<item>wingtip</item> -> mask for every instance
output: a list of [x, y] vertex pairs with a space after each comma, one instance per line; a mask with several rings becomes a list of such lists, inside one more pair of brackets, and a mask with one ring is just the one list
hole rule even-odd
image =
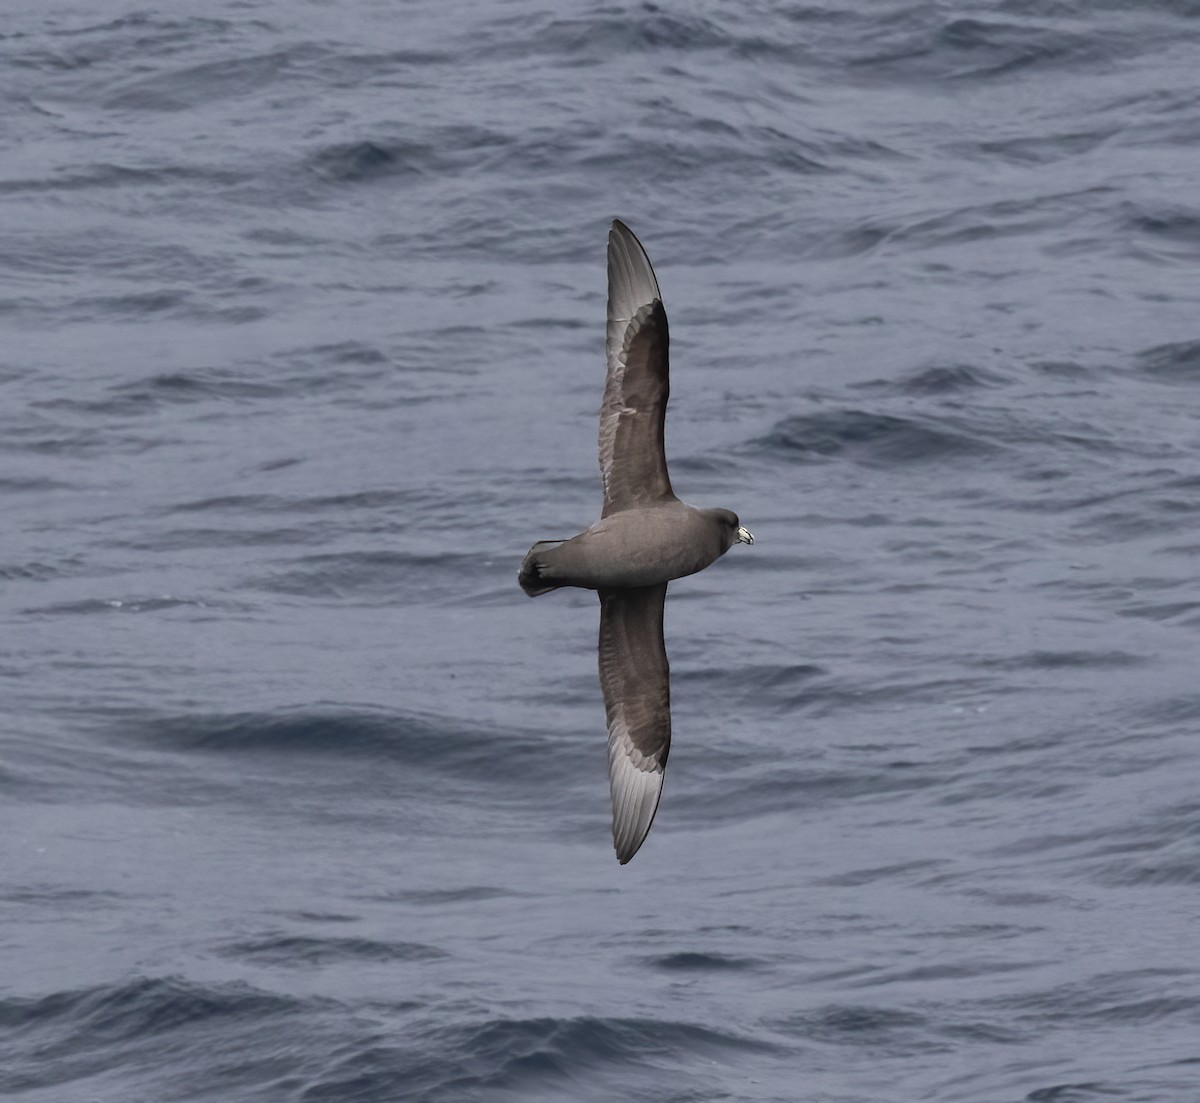
[[618, 218], [614, 218], [610, 224], [609, 238], [610, 242], [621, 241], [635, 245], [638, 252], [646, 256], [645, 250], [637, 236], [625, 222]]
[[625, 768], [610, 778], [613, 783], [613, 843], [618, 862], [624, 866], [637, 854], [648, 836], [655, 820], [661, 800], [665, 769], [641, 770], [628, 764], [628, 759], [619, 761]]
[[[661, 293], [652, 263], [644, 247], [636, 235], [620, 218], [613, 218], [608, 238], [609, 298], [616, 315], [627, 320], [637, 308], [656, 300], [661, 301]], [[610, 309], [610, 320], [614, 312]]]
[[620, 865], [627, 865], [640, 850], [649, 834], [649, 828], [646, 833], [638, 841], [631, 846], [627, 844], [623, 850], [620, 846], [614, 844], [615, 855]]
[[612, 219], [608, 235], [608, 246], [610, 255], [613, 249], [618, 249], [632, 241], [637, 241], [636, 237], [625, 223], [618, 219]]

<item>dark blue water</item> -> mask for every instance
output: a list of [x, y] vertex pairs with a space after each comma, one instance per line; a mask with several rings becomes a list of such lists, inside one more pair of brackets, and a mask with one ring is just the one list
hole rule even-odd
[[[1182, 1101], [1200, 1099], [1200, 584], [1200, 5], [1187, 0], [565, 5], [218, 0], [206, 6], [18, 2], [5, 8], [0, 55], [0, 1092], [20, 1101], [822, 1101]], [[758, 540], [673, 588], [667, 614], [676, 739], [656, 829], [630, 867], [613, 860], [592, 594], [524, 598], [514, 573], [533, 539], [573, 532], [599, 512], [595, 417], [603, 384], [604, 234], [613, 215], [628, 220], [655, 259], [672, 324], [673, 392], [667, 436], [675, 488], [689, 501], [735, 508]]]

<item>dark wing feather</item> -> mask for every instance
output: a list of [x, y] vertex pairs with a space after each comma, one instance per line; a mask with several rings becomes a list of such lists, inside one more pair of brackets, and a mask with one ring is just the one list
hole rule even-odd
[[599, 642], [599, 667], [608, 723], [614, 848], [622, 865], [635, 855], [650, 830], [660, 799], [671, 734], [668, 664], [663, 635], [663, 616], [667, 585], [600, 591], [601, 615]]
[[664, 424], [669, 391], [668, 362], [669, 338], [667, 320], [653, 268], [639, 241], [623, 223], [616, 219], [610, 232], [608, 245], [607, 378], [600, 419], [599, 454], [604, 493], [602, 516], [674, 497], [669, 478], [664, 449]]

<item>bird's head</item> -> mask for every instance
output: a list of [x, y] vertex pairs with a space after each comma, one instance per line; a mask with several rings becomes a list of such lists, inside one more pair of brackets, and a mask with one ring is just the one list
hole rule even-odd
[[710, 512], [715, 516], [721, 528], [726, 550], [736, 543], [754, 544], [754, 537], [746, 528], [741, 525], [738, 516], [731, 511], [723, 509], [715, 509]]

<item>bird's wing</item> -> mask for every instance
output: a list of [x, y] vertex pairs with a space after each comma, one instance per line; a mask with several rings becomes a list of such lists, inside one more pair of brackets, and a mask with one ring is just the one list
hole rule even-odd
[[602, 516], [674, 497], [668, 474], [664, 448], [664, 424], [669, 391], [668, 368], [668, 323], [653, 268], [639, 241], [621, 221], [614, 220], [608, 239], [608, 297], [606, 343], [607, 377], [600, 418], [599, 453], [604, 495]]
[[649, 831], [659, 803], [670, 744], [669, 670], [663, 635], [663, 617], [667, 584], [654, 586], [600, 591], [599, 670], [607, 714], [614, 845], [619, 862], [625, 865], [638, 850]]

